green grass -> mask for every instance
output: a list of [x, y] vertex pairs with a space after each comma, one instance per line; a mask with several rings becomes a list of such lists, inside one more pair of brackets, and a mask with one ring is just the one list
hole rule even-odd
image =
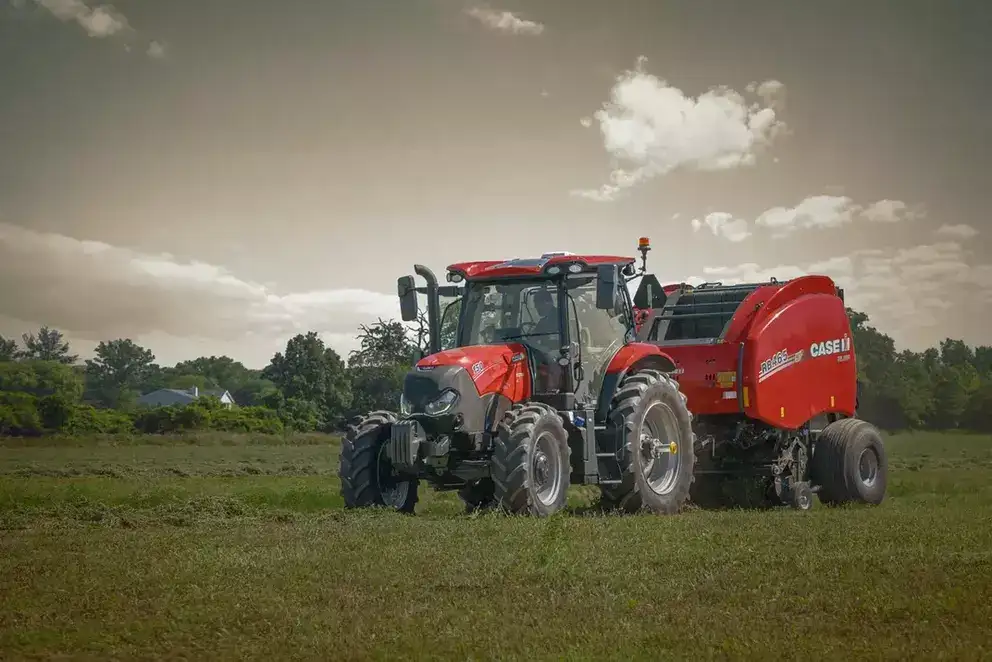
[[572, 488], [570, 513], [548, 519], [462, 516], [456, 496], [424, 490], [417, 517], [378, 512], [344, 512], [337, 491], [337, 443], [326, 437], [60, 440], [0, 443], [0, 659], [309, 659], [334, 660], [396, 659], [768, 659], [990, 659], [992, 649], [992, 437], [918, 434], [887, 438], [891, 462], [889, 498], [878, 508], [708, 512], [695, 510], [673, 517], [582, 515], [595, 490]]

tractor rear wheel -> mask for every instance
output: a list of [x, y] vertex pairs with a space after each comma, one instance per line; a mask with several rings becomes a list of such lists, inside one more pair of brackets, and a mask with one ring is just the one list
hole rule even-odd
[[608, 422], [619, 438], [622, 473], [622, 484], [601, 486], [603, 502], [608, 506], [632, 513], [643, 509], [660, 514], [675, 514], [688, 502], [695, 464], [695, 436], [692, 430], [692, 416], [686, 405], [686, 398], [676, 381], [658, 370], [641, 370], [625, 378], [614, 396]]
[[847, 503], [864, 503], [877, 506], [884, 500], [887, 484], [887, 457], [881, 436], [877, 429], [868, 422], [854, 418], [846, 418], [829, 424], [820, 433], [815, 442], [810, 466], [813, 482], [821, 487], [818, 494], [821, 502], [832, 506]]
[[387, 442], [390, 438], [392, 425], [397, 420], [395, 415], [387, 411], [375, 411], [349, 427], [343, 442], [339, 462], [340, 491], [347, 509], [383, 506], [405, 513], [413, 513], [417, 502], [419, 481], [415, 479], [397, 480], [393, 473], [391, 464], [384, 451]]
[[513, 514], [529, 514], [539, 516], [549, 516], [565, 507], [570, 479], [570, 449], [567, 435], [559, 413], [552, 407], [539, 403], [528, 403], [513, 406], [498, 424], [492, 459], [492, 474], [495, 502], [501, 508]]

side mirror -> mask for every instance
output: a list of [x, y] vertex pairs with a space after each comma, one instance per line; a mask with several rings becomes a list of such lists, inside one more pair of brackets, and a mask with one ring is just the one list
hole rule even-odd
[[616, 265], [610, 264], [598, 265], [597, 272], [596, 308], [602, 310], [614, 310], [616, 306], [617, 288], [617, 270]]
[[418, 313], [418, 304], [415, 280], [413, 276], [403, 276], [397, 279], [397, 289], [400, 302], [401, 314], [402, 321], [413, 321], [417, 319]]

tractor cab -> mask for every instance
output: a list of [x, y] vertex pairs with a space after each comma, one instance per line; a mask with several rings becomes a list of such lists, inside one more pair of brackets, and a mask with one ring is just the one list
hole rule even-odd
[[397, 284], [404, 321], [418, 317], [417, 294], [427, 295], [430, 352], [418, 362], [417, 370], [422, 373], [430, 366], [462, 364], [472, 372], [485, 373], [506, 357], [526, 365], [529, 388], [514, 390], [512, 398], [543, 402], [561, 410], [575, 410], [597, 402], [609, 362], [624, 345], [634, 339], [634, 319], [631, 299], [623, 279], [634, 275], [633, 258], [614, 256], [580, 256], [557, 251], [534, 259], [457, 263], [447, 269], [448, 286], [440, 286], [428, 268], [417, 265], [416, 270], [427, 282], [427, 287], [416, 287], [411, 276], [400, 278]]

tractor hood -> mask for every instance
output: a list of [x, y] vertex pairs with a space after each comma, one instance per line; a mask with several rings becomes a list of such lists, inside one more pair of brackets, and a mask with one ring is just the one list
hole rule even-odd
[[490, 385], [494, 382], [503, 380], [516, 364], [525, 367], [526, 349], [523, 345], [515, 343], [504, 344], [469, 346], [446, 350], [423, 358], [415, 365], [415, 371], [424, 375], [436, 370], [445, 373], [450, 373], [452, 368], [462, 368], [476, 387], [479, 396], [491, 391]]
[[438, 432], [450, 431], [479, 432], [490, 429], [493, 422], [513, 403], [520, 402], [530, 397], [531, 379], [525, 346], [513, 343], [496, 345], [470, 346], [448, 350], [423, 358], [405, 377], [403, 391], [403, 414], [416, 416], [429, 431]]

